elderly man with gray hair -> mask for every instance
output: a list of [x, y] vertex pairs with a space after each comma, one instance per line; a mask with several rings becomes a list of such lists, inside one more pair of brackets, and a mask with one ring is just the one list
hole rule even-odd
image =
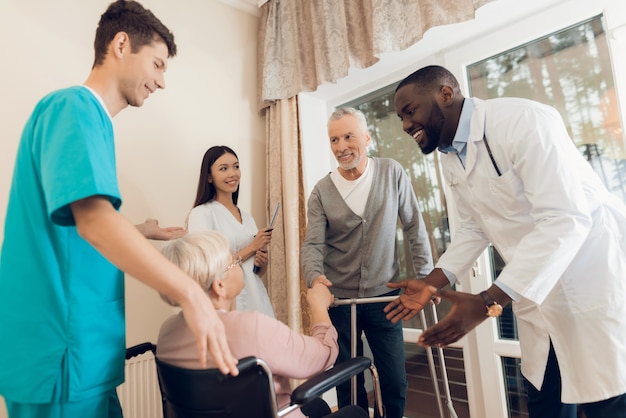
[[[410, 244], [413, 266], [417, 277], [423, 277], [433, 269], [431, 250], [426, 229], [409, 178], [399, 163], [392, 159], [367, 157], [367, 148], [371, 141], [364, 113], [352, 108], [339, 108], [330, 116], [328, 130], [331, 149], [339, 166], [317, 183], [308, 200], [308, 224], [301, 255], [305, 281], [309, 287], [318, 282], [326, 284], [336, 298], [362, 298], [395, 295], [397, 291], [391, 291], [385, 284], [398, 280], [400, 272], [397, 250], [395, 242], [398, 217], [402, 224], [405, 238]], [[365, 334], [379, 372], [383, 402], [389, 418], [401, 418], [404, 412], [407, 386], [403, 337], [401, 323], [394, 324], [387, 320], [384, 310], [386, 303], [357, 304], [357, 354], [361, 356], [363, 349], [361, 334]], [[339, 334], [339, 355], [337, 362], [346, 361], [351, 355], [351, 333], [350, 306], [342, 305], [330, 309], [330, 317]], [[350, 403], [350, 382], [337, 387], [339, 407]], [[357, 403], [367, 409], [367, 396], [361, 374], [357, 386]]]

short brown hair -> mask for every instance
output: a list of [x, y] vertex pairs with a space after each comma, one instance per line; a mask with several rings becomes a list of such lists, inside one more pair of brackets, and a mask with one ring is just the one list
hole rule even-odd
[[101, 16], [97, 29], [94, 43], [95, 55], [93, 67], [100, 65], [104, 62], [108, 46], [118, 32], [126, 32], [129, 36], [133, 54], [137, 52], [144, 46], [151, 44], [156, 41], [163, 41], [168, 49], [168, 57], [175, 57], [177, 49], [172, 32], [149, 10], [144, 8], [139, 2], [131, 0], [117, 0], [109, 5], [107, 9]]

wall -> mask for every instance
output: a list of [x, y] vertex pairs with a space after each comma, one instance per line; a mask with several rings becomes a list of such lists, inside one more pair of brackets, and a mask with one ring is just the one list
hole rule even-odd
[[[150, 97], [142, 108], [127, 108], [115, 117], [119, 182], [124, 200], [122, 211], [132, 222], [139, 223], [149, 217], [158, 218], [163, 226], [182, 224], [194, 198], [200, 162], [204, 151], [212, 145], [227, 144], [239, 154], [242, 170], [240, 206], [251, 213], [260, 225], [265, 222], [264, 202], [265, 192], [265, 156], [264, 124], [256, 109], [256, 38], [258, 18], [214, 0], [141, 0], [142, 4], [153, 11], [175, 34], [179, 54], [170, 63], [166, 76], [167, 88]], [[15, 155], [21, 130], [36, 102], [45, 94], [55, 89], [84, 82], [89, 72], [93, 59], [92, 43], [97, 23], [110, 0], [56, 0], [52, 2], [31, 0], [0, 0], [0, 38], [4, 39], [0, 70], [0, 203], [0, 241], [3, 237], [5, 214]], [[156, 340], [159, 325], [171, 311], [152, 290], [132, 279], [127, 279], [127, 345], [147, 340]], [[4, 404], [0, 401], [0, 418], [5, 418]]]

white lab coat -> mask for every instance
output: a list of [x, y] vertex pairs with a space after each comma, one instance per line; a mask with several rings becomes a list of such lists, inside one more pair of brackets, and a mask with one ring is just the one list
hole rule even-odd
[[[626, 206], [608, 192], [590, 166], [573, 144], [557, 111], [550, 107], [524, 99], [501, 99], [487, 100], [471, 99], [474, 105], [464, 170], [456, 154], [441, 154], [443, 173], [459, 211], [460, 223], [451, 245], [436, 265], [462, 277], [490, 241], [507, 263], [498, 279], [523, 297], [512, 305], [517, 318], [522, 357], [522, 373], [537, 388], [541, 387], [551, 338], [559, 362], [562, 379], [562, 401], [566, 403], [583, 403], [603, 400], [626, 392]], [[482, 139], [484, 133], [502, 176], [498, 176]]]

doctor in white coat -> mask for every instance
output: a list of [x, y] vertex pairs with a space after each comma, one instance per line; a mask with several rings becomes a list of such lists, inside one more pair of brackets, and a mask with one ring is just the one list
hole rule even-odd
[[422, 334], [418, 343], [425, 346], [446, 345], [457, 341], [489, 316], [498, 316], [503, 306], [511, 302], [518, 321], [523, 373], [529, 394], [528, 401], [530, 418], [576, 417], [576, 404], [580, 404], [588, 418], [626, 417], [626, 223], [626, 206], [608, 191], [572, 142], [556, 109], [529, 100], [514, 98], [484, 100], [462, 97], [456, 78], [444, 67], [430, 66], [416, 71], [400, 83], [396, 91], [395, 106], [404, 128], [426, 155], [439, 148], [444, 175], [459, 211], [460, 225], [449, 247], [430, 274], [422, 280], [409, 280], [388, 286], [405, 288], [404, 295], [387, 306], [388, 318], [393, 321], [414, 316], [438, 290], [465, 274], [490, 242], [504, 258], [506, 265], [493, 285], [477, 295], [448, 290], [437, 293], [452, 302], [452, 309], [445, 318]]

